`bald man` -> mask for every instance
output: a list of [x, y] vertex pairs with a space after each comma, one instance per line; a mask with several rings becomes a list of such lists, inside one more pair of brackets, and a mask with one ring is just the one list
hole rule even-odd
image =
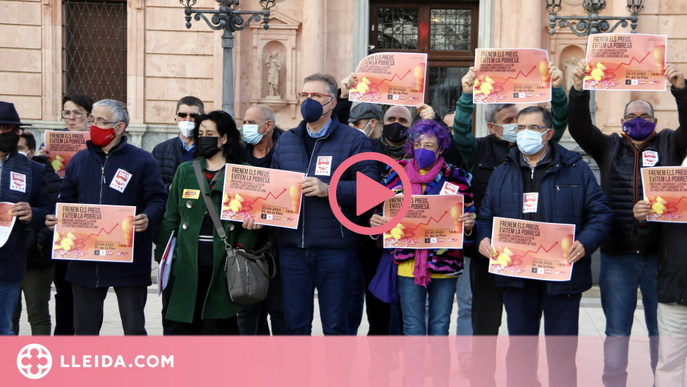
[[[606, 340], [604, 346], [605, 362], [603, 380], [605, 385], [625, 385], [627, 379], [628, 347], [637, 299], [637, 287], [641, 290], [647, 328], [650, 338], [650, 356], [652, 371], [656, 369], [658, 350], [657, 294], [656, 279], [658, 268], [658, 258], [656, 246], [645, 247], [636, 245], [632, 235], [632, 226], [634, 222], [633, 207], [643, 196], [642, 180], [640, 176], [641, 168], [659, 166], [679, 166], [687, 154], [687, 92], [682, 68], [670, 64], [665, 67], [664, 73], [671, 85], [671, 91], [677, 104], [680, 126], [677, 130], [664, 129], [659, 132], [655, 130], [657, 122], [653, 107], [647, 101], [635, 100], [628, 104], [620, 121], [624, 133], [603, 134], [592, 122], [589, 107], [590, 92], [583, 90], [586, 61], [582, 60], [573, 71], [573, 86], [570, 91], [569, 120], [570, 133], [584, 151], [597, 161], [601, 174], [601, 185], [615, 214], [613, 218], [610, 236], [601, 248], [601, 268], [599, 280], [602, 307], [606, 318]], [[576, 188], [561, 186], [560, 190]]]

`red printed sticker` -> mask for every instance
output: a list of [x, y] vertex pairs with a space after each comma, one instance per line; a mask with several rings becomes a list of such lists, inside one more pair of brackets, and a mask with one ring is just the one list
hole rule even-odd
[[451, 183], [447, 181], [447, 182], [444, 183], [440, 192], [440, 195], [455, 195], [460, 194], [458, 185]]
[[10, 190], [18, 191], [24, 193], [26, 192], [26, 175], [14, 172], [11, 172], [10, 185]]
[[535, 193], [526, 193], [524, 194], [524, 198], [523, 213], [535, 213], [537, 212], [538, 204], [538, 192], [533, 192]]
[[316, 175], [330, 176], [331, 172], [331, 167], [333, 156], [318, 156], [315, 174]]
[[131, 178], [132, 174], [127, 172], [122, 169], [118, 169], [110, 184], [110, 188], [114, 189], [122, 193], [123, 193]]
[[658, 163], [659, 159], [659, 155], [657, 151], [644, 151], [642, 155], [643, 155], [643, 166], [646, 167], [652, 167], [656, 165]]

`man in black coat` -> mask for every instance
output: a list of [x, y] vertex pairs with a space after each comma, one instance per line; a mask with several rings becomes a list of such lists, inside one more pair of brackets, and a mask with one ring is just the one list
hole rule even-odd
[[656, 246], [638, 246], [632, 238], [633, 206], [644, 197], [640, 169], [646, 167], [679, 165], [687, 154], [687, 93], [683, 70], [675, 65], [667, 65], [663, 72], [671, 84], [671, 91], [677, 104], [680, 126], [677, 130], [664, 129], [659, 132], [655, 130], [657, 122], [653, 108], [649, 102], [642, 100], [634, 100], [627, 104], [621, 122], [623, 133], [606, 134], [593, 125], [589, 109], [590, 92], [583, 90], [586, 63], [583, 59], [573, 71], [573, 86], [570, 91], [569, 131], [580, 147], [596, 161], [599, 166], [601, 176], [600, 183], [614, 212], [610, 236], [601, 247], [601, 267], [599, 281], [602, 308], [606, 317], [606, 340], [604, 346], [604, 357], [605, 361], [603, 379], [605, 385], [625, 385], [627, 380], [628, 348], [637, 300], [637, 288], [641, 290], [647, 328], [650, 338], [650, 357], [652, 370], [656, 369], [658, 348], [657, 303], [656, 279], [658, 268]]

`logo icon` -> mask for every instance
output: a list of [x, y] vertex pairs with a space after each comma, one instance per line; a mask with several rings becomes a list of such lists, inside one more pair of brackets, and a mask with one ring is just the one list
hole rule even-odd
[[25, 346], [19, 351], [17, 358], [17, 365], [18, 369], [22, 375], [29, 379], [39, 379], [47, 375], [51, 368], [52, 364], [52, 357], [47, 348], [42, 345], [33, 343]]

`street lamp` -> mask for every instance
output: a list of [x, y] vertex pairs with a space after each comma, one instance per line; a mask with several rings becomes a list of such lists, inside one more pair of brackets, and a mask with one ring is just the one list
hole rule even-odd
[[[546, 0], [546, 8], [549, 13], [550, 27], [549, 34], [554, 35], [557, 20], [560, 28], [568, 26], [573, 33], [578, 36], [586, 36], [599, 33], [612, 33], [618, 26], [627, 27], [629, 20], [631, 23], [631, 33], [636, 33], [638, 14], [644, 8], [643, 4], [645, 0], [627, 0], [627, 10], [632, 14], [628, 17], [600, 17], [599, 14], [606, 6], [606, 0], [583, 0], [582, 7], [588, 13], [588, 17], [578, 16], [558, 16], [557, 12], [561, 10], [561, 0]], [[569, 21], [579, 21], [574, 27]], [[611, 27], [609, 21], [618, 21]]]
[[[234, 117], [234, 100], [232, 50], [234, 46], [234, 40], [233, 32], [243, 30], [254, 20], [260, 22], [262, 16], [264, 19], [264, 29], [267, 30], [269, 26], [270, 9], [275, 6], [275, 0], [259, 0], [259, 3], [263, 9], [262, 11], [239, 11], [240, 4], [238, 0], [216, 0], [219, 5], [219, 9], [207, 10], [192, 9], [198, 0], [179, 0], [185, 9], [186, 29], [191, 28], [191, 21], [192, 15], [197, 22], [202, 18], [212, 30], [224, 30], [222, 37], [223, 57], [222, 105], [222, 109]], [[242, 15], [250, 15], [249, 19], [244, 21]], [[212, 15], [209, 21], [204, 14]]]

